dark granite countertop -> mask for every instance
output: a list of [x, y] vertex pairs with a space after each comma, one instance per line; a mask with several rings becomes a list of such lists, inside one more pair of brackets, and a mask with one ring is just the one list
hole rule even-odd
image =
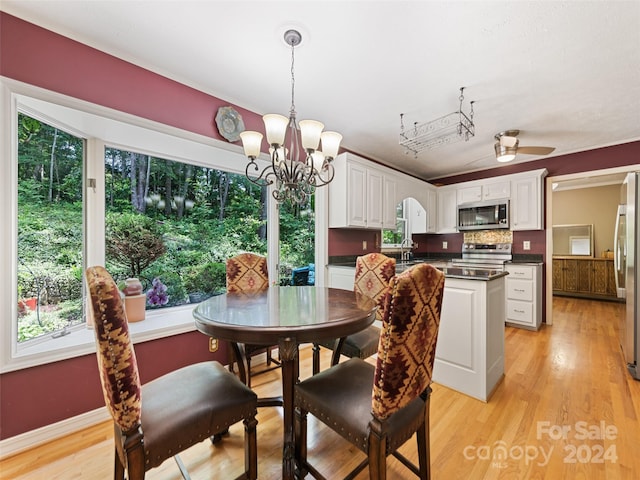
[[477, 280], [490, 281], [508, 275], [509, 273], [505, 271], [481, 268], [470, 268], [450, 267], [446, 267], [441, 269], [445, 274], [445, 278], [456, 278], [470, 280]]
[[[493, 280], [508, 275], [508, 272], [504, 271], [487, 268], [482, 268], [454, 267], [449, 264], [447, 259], [441, 258], [433, 259], [417, 258], [413, 260], [405, 262], [398, 262], [396, 265], [396, 272], [400, 273], [418, 263], [428, 263], [432, 264], [437, 268], [445, 273], [445, 278], [456, 278], [460, 279], [488, 281]], [[341, 263], [333, 263], [329, 265], [331, 266], [355, 268], [355, 260], [353, 262], [346, 261]]]

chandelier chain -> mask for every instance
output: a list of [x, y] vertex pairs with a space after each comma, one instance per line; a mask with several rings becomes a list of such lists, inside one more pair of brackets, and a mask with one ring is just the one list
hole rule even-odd
[[291, 43], [291, 106], [290, 113], [293, 118], [296, 116], [294, 94], [295, 90], [295, 77], [294, 73], [295, 59], [294, 53], [295, 45], [293, 41]]

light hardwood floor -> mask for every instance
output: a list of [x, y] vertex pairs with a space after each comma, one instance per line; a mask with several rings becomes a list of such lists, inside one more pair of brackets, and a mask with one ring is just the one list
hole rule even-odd
[[[633, 380], [625, 369], [618, 339], [619, 324], [624, 306], [616, 303], [564, 298], [554, 298], [554, 325], [534, 332], [506, 327], [506, 376], [487, 404], [435, 384], [431, 399], [431, 462], [433, 479], [640, 479], [640, 382]], [[0, 465], [0, 477], [4, 479], [112, 479], [112, 433], [110, 424], [105, 423], [4, 460]], [[242, 430], [236, 425], [220, 445], [202, 442], [181, 455], [194, 480], [213, 478], [233, 478], [241, 472], [243, 459]], [[329, 479], [340, 478], [364, 457], [361, 453], [310, 417], [309, 426], [309, 458]], [[282, 416], [280, 408], [263, 408], [258, 415], [259, 480], [281, 478]], [[279, 393], [278, 371], [254, 377], [254, 388], [262, 397]], [[181, 478], [174, 463], [169, 461], [149, 472], [146, 478], [164, 480]], [[389, 479], [412, 478], [395, 459], [390, 459]], [[301, 349], [301, 371], [303, 376], [311, 373], [311, 349]], [[402, 448], [406, 456], [415, 459], [415, 443], [412, 439]], [[330, 362], [326, 351], [322, 359], [324, 367]], [[369, 478], [366, 470], [356, 478]]]

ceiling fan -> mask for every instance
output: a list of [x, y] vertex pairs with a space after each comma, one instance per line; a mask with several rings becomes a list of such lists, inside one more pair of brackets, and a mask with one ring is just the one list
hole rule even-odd
[[555, 150], [555, 147], [529, 146], [519, 146], [519, 141], [517, 137], [520, 131], [516, 129], [512, 130], [508, 130], [498, 133], [494, 137], [497, 141], [494, 146], [497, 162], [508, 162], [514, 159], [517, 153], [533, 155], [547, 155], [551, 153]]

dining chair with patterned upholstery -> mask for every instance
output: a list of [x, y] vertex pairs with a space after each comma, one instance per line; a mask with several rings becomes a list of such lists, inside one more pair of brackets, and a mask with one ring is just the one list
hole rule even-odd
[[[226, 284], [228, 293], [248, 293], [261, 291], [269, 287], [269, 277], [266, 257], [252, 253], [246, 252], [228, 259], [226, 263]], [[244, 344], [231, 347], [243, 348], [246, 363], [245, 382], [250, 388], [251, 384], [251, 357], [265, 351], [267, 368], [253, 374], [262, 373], [280, 367], [280, 362], [272, 357], [273, 346]], [[232, 372], [234, 362], [240, 363], [243, 359], [237, 358], [240, 353], [231, 351], [229, 361], [229, 368]], [[243, 373], [241, 368], [239, 372]]]
[[[378, 306], [376, 314], [376, 320], [381, 321], [384, 302], [391, 278], [395, 275], [396, 267], [396, 260], [381, 253], [372, 253], [357, 257], [354, 284], [354, 290], [375, 300]], [[374, 355], [377, 351], [380, 330], [378, 326], [372, 325], [366, 329], [347, 337], [336, 346], [337, 340], [322, 341], [313, 345], [313, 375], [320, 371], [320, 346], [334, 350], [334, 354], [332, 358], [332, 365], [338, 363], [341, 354], [350, 358], [356, 357], [364, 359]]]
[[[430, 264], [418, 264], [392, 278], [384, 311], [376, 361], [375, 365], [359, 358], [352, 358], [310, 377], [296, 385], [294, 398], [295, 410], [295, 456], [301, 479], [309, 472], [316, 480], [325, 478], [307, 460], [307, 413], [311, 414], [365, 453], [368, 457], [346, 478], [354, 478], [356, 474], [369, 465], [370, 479], [386, 479], [386, 457], [392, 454], [421, 479], [430, 479], [429, 428], [429, 406], [432, 374], [439, 328], [445, 275]], [[419, 467], [413, 464], [397, 450], [416, 433]]]
[[184, 478], [189, 478], [179, 453], [240, 421], [244, 422], [244, 473], [237, 478], [257, 479], [257, 448], [256, 431], [257, 395], [216, 361], [203, 362], [189, 365], [161, 376], [141, 386], [134, 347], [130, 337], [125, 311], [118, 287], [103, 266], [88, 267], [85, 273], [88, 287], [90, 308], [93, 316], [97, 350], [97, 358], [105, 404], [113, 420], [115, 448], [114, 479], [119, 480], [126, 478], [130, 480], [144, 479], [146, 471], [161, 465], [165, 460], [174, 457]]

